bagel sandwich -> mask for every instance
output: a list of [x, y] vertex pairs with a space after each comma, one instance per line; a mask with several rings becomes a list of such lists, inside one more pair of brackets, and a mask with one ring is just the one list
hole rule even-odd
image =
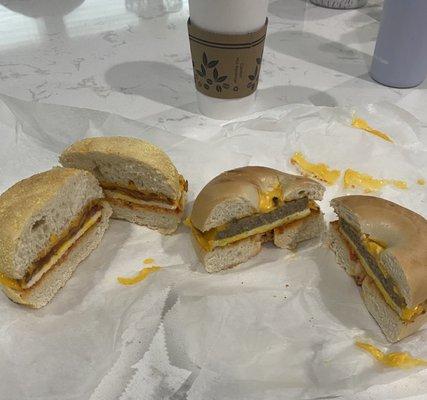
[[136, 138], [115, 136], [111, 137], [96, 137], [84, 139], [73, 144], [60, 155], [60, 162], [63, 166], [82, 169], [91, 172], [98, 180], [113, 210], [113, 218], [126, 220], [168, 234], [173, 233], [181, 222], [186, 201], [187, 183], [184, 178], [180, 175], [170, 159], [162, 150], [150, 143]]
[[339, 219], [330, 223], [329, 246], [335, 252], [337, 261], [361, 286], [361, 295], [368, 310], [379, 325], [385, 336], [391, 342], [397, 342], [418, 330], [427, 320], [427, 222], [424, 217], [410, 210], [384, 199], [370, 196], [355, 195], [336, 198], [330, 202]]
[[38, 174], [18, 182], [0, 196], [0, 220], [2, 224], [0, 231], [0, 284], [5, 294], [14, 302], [37, 308], [44, 307], [65, 284], [79, 264], [83, 260], [98, 246], [107, 228], [112, 211], [95, 177], [86, 171], [66, 168], [55, 168], [49, 171]]
[[191, 228], [194, 246], [203, 264], [208, 272], [215, 272], [229, 268], [244, 262], [258, 253], [263, 242], [272, 241], [277, 247], [295, 249], [300, 242], [320, 236], [324, 229], [324, 219], [315, 200], [321, 200], [325, 189], [322, 185], [309, 178], [287, 174], [274, 169], [258, 166], [248, 166], [221, 173], [207, 184], [198, 195], [194, 203], [190, 217], [187, 221]]

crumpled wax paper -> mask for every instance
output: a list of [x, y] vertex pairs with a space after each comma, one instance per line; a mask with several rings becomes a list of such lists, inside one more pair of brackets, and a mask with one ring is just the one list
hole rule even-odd
[[[169, 399], [207, 400], [214, 399], [310, 399], [329, 398], [352, 399], [402, 399], [411, 395], [424, 395], [427, 387], [426, 369], [398, 370], [384, 368], [354, 345], [355, 340], [369, 341], [388, 351], [409, 351], [416, 357], [427, 358], [427, 330], [423, 330], [395, 345], [389, 345], [364, 307], [357, 286], [335, 263], [333, 255], [324, 247], [309, 242], [296, 254], [267, 245], [259, 255], [239, 267], [213, 275], [205, 273], [193, 252], [187, 228], [181, 226], [175, 235], [167, 236], [121, 221], [112, 221], [101, 245], [82, 263], [68, 283], [48, 306], [40, 310], [29, 310], [14, 304], [4, 297], [0, 298], [0, 399], [88, 399], [92, 400]], [[202, 142], [179, 136], [104, 112], [51, 105], [33, 104], [3, 96], [0, 100], [0, 187], [2, 191], [18, 180], [57, 164], [57, 156], [65, 146], [82, 137], [98, 135], [131, 135], [149, 140], [165, 149], [190, 184], [190, 204], [203, 185], [220, 171], [247, 164], [262, 164], [290, 172], [297, 172], [288, 160], [295, 151], [301, 151], [312, 162], [324, 162], [338, 169], [353, 168], [381, 178], [402, 179], [408, 182], [408, 191], [387, 187], [377, 194], [426, 214], [426, 188], [415, 183], [418, 178], [427, 178], [426, 131], [416, 118], [398, 107], [384, 103], [353, 109], [326, 108], [302, 105], [286, 106], [229, 123]], [[152, 258], [163, 268], [136, 286], [126, 287], [117, 283], [117, 276], [131, 276], [141, 268], [145, 258]], [[388, 133], [396, 142], [392, 144], [349, 126], [354, 112], [375, 127]], [[358, 191], [344, 190], [341, 183], [328, 187], [322, 206], [328, 220], [334, 216], [327, 202], [334, 196]]]

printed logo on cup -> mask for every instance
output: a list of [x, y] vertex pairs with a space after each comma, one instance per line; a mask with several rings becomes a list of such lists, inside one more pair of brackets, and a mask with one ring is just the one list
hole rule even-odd
[[204, 30], [192, 24], [189, 18], [188, 28], [194, 75], [195, 84], [198, 91], [210, 97], [226, 99], [240, 98], [248, 96], [255, 92], [258, 84], [265, 39], [268, 23], [268, 19], [263, 27], [257, 31], [245, 34], [220, 34]]

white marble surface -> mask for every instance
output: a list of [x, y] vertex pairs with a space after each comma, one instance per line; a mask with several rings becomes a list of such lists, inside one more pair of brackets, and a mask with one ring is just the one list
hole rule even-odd
[[[202, 117], [197, 110], [186, 28], [188, 5], [186, 0], [0, 0], [0, 92], [9, 95], [36, 102], [54, 103], [109, 111], [191, 137], [202, 137], [205, 130], [219, 128], [221, 122]], [[359, 10], [344, 11], [319, 8], [303, 0], [272, 0], [269, 9], [270, 22], [259, 89], [257, 108], [261, 110], [285, 104], [298, 102], [329, 106], [377, 102], [384, 100], [396, 103], [412, 112], [427, 125], [427, 82], [415, 89], [398, 90], [378, 85], [369, 78], [368, 73], [381, 13], [382, 0], [370, 0], [367, 7]], [[396, 383], [393, 388], [383, 388], [390, 398], [411, 392], [411, 379], [403, 384]], [[382, 388], [374, 388], [353, 398], [362, 400], [377, 399]], [[410, 398], [416, 400], [426, 398], [422, 396]]]
[[[219, 126], [220, 122], [200, 116], [197, 110], [185, 21], [188, 16], [188, 0], [0, 0], [0, 92], [29, 100], [85, 107], [114, 112], [130, 118], [139, 119], [168, 130], [194, 137], [200, 136], [206, 128]], [[368, 71], [380, 19], [382, 0], [371, 0], [366, 8], [347, 11], [323, 9], [303, 0], [270, 0], [269, 13], [270, 22], [257, 104], [259, 110], [288, 103], [301, 102], [319, 105], [347, 105], [385, 100], [398, 103], [416, 114], [418, 118], [427, 121], [423, 111], [427, 103], [427, 82], [417, 89], [399, 90], [380, 86], [369, 78]]]

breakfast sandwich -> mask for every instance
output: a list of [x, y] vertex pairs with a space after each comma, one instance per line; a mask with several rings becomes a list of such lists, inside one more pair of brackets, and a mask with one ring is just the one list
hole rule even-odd
[[186, 199], [187, 183], [184, 178], [180, 175], [170, 159], [162, 150], [150, 143], [136, 138], [115, 136], [117, 137], [97, 137], [84, 139], [73, 144], [64, 151], [60, 157], [60, 161], [63, 166], [82, 169], [91, 172], [98, 180], [113, 210], [113, 218], [122, 219], [157, 230], [164, 234], [174, 233], [182, 219]]
[[411, 334], [420, 328], [427, 319], [427, 222], [425, 218], [414, 212], [384, 199], [370, 196], [355, 195], [340, 197], [332, 200], [331, 204], [339, 219], [331, 223], [329, 245], [336, 255], [337, 260], [361, 287], [361, 294], [368, 310], [374, 318], [389, 341], [395, 342]]
[[24, 304], [34, 308], [40, 308], [47, 304], [71, 276], [76, 268], [99, 244], [107, 227], [112, 211], [95, 177], [86, 171], [66, 168], [55, 168], [51, 170], [35, 175], [19, 182], [10, 188], [0, 196], [0, 285], [7, 296], [14, 302]]
[[324, 228], [323, 215], [315, 202], [323, 197], [324, 187], [312, 179], [288, 174], [274, 169], [257, 166], [250, 166], [224, 172], [209, 182], [197, 196], [188, 223], [191, 227], [194, 245], [207, 271], [216, 272], [244, 262], [258, 253], [263, 242], [271, 241], [280, 248], [295, 249], [300, 242], [320, 236]]

